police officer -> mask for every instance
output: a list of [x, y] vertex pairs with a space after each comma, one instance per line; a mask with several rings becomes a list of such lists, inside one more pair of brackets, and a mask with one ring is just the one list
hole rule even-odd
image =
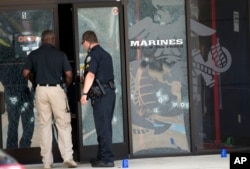
[[115, 93], [114, 80], [114, 75], [112, 59], [111, 55], [106, 51], [99, 45], [97, 37], [94, 31], [89, 30], [84, 32], [82, 36], [82, 44], [84, 49], [88, 51], [88, 54], [85, 59], [84, 82], [82, 90], [81, 103], [86, 106], [88, 98], [92, 99], [91, 100], [96, 131], [97, 132], [98, 150], [97, 154], [96, 159], [92, 160], [91, 159], [92, 167], [114, 167], [114, 159], [112, 149], [112, 121], [114, 110], [116, 97]]
[[68, 103], [66, 94], [63, 89], [61, 85], [61, 79], [65, 74], [65, 81], [67, 85], [70, 85], [72, 80], [72, 69], [70, 65], [66, 55], [62, 52], [55, 48], [55, 34], [50, 30], [45, 30], [42, 34], [42, 45], [38, 49], [31, 52], [26, 61], [24, 67], [23, 72], [23, 76], [30, 79], [32, 73], [34, 78], [34, 83], [36, 84], [35, 97], [35, 101], [38, 112], [39, 121], [41, 138], [40, 143], [41, 152], [42, 160], [44, 164], [44, 169], [50, 169], [53, 163], [52, 144], [52, 117], [54, 117], [55, 123], [57, 127], [58, 133], [58, 143], [61, 155], [64, 161], [64, 165], [70, 168], [74, 168], [77, 167], [77, 163], [73, 159], [73, 148], [71, 132], [72, 131], [71, 124], [71, 117], [68, 111]]

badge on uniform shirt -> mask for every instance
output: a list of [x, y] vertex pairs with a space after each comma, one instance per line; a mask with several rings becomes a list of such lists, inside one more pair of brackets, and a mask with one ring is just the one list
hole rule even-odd
[[91, 60], [91, 56], [87, 56], [86, 61], [86, 63], [89, 63]]
[[91, 60], [91, 56], [87, 56], [85, 62], [86, 66], [85, 67], [86, 70], [89, 66], [89, 64]]

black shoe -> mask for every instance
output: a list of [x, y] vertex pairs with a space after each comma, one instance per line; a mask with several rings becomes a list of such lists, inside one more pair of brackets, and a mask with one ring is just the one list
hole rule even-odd
[[100, 161], [96, 161], [92, 163], [92, 167], [114, 167], [114, 163], [112, 162], [106, 162]]

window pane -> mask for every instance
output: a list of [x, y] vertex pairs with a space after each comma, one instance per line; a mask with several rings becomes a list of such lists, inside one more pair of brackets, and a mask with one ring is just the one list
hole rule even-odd
[[[78, 21], [79, 53], [79, 67], [81, 77], [84, 65], [84, 61], [87, 54], [83, 47], [81, 43], [81, 39], [82, 33], [88, 30], [92, 30], [96, 32], [100, 45], [111, 54], [113, 61], [115, 79], [116, 87], [116, 105], [112, 122], [113, 126], [113, 143], [121, 143], [124, 141], [123, 132], [123, 111], [121, 83], [121, 65], [120, 58], [121, 60], [120, 51], [120, 47], [119, 24], [119, 12], [117, 7], [100, 7], [98, 8], [79, 8], [77, 12]], [[83, 142], [84, 145], [93, 145], [97, 144], [96, 137], [92, 108], [90, 104], [86, 106], [82, 106], [82, 118]]]
[[130, 78], [131, 106], [133, 151], [134, 155], [185, 153], [190, 151], [189, 136], [189, 102], [188, 97], [187, 62], [185, 8], [185, 0], [151, 0], [140, 0], [136, 1], [132, 0], [128, 0], [128, 22], [129, 26], [128, 31], [129, 36]]
[[248, 0], [244, 0], [239, 2], [234, 0], [202, 1], [191, 0], [191, 28], [193, 67], [193, 95], [195, 122], [195, 145], [197, 150], [220, 149], [223, 147], [232, 148], [240, 148], [250, 146], [250, 133], [245, 129], [249, 128], [249, 102], [250, 98], [249, 83], [249, 34]]
[[34, 91], [31, 86], [30, 82], [23, 78], [21, 74], [22, 70], [22, 67], [27, 56], [31, 51], [38, 48], [40, 44], [40, 34], [45, 29], [53, 29], [53, 10], [49, 9], [45, 10], [20, 10], [0, 11], [0, 75], [0, 90], [3, 94], [5, 99], [1, 104], [3, 112], [1, 112], [2, 128], [3, 148], [14, 148], [39, 147], [39, 138], [37, 128], [37, 119], [36, 117], [37, 113], [34, 107], [33, 101], [34, 99]]

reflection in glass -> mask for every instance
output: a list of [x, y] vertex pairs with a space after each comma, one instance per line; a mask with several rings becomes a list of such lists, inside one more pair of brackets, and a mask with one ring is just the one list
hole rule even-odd
[[33, 134], [36, 129], [35, 125], [36, 123], [36, 114], [33, 103], [34, 97], [34, 90], [30, 82], [23, 78], [21, 74], [22, 71], [22, 67], [27, 56], [31, 51], [38, 48], [40, 43], [40, 34], [45, 29], [53, 29], [53, 10], [49, 9], [50, 10], [36, 10], [2, 11], [0, 13], [0, 75], [0, 88], [1, 92], [4, 92], [6, 108], [6, 112], [1, 114], [2, 124], [2, 128], [3, 148], [27, 148], [33, 146], [38, 146], [39, 144], [37, 137]]

